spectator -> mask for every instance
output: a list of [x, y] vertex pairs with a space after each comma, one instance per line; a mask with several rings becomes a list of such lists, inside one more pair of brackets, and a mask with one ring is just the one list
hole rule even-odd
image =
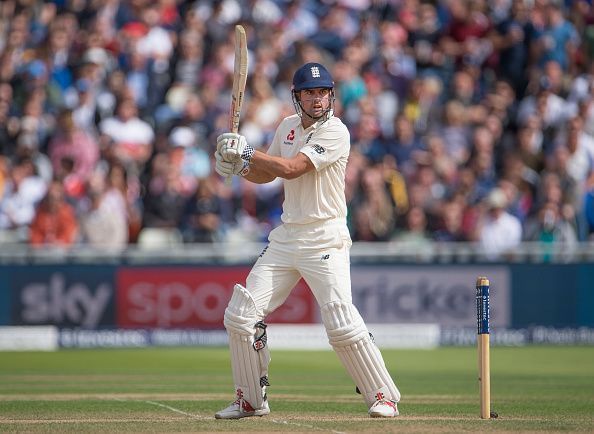
[[140, 195], [140, 186], [136, 177], [131, 175], [124, 166], [117, 164], [112, 164], [108, 169], [105, 175], [106, 191], [103, 196], [102, 201], [108, 204], [101, 204], [113, 212], [120, 214], [127, 224], [128, 242], [135, 242], [141, 229], [142, 221], [142, 213]]
[[439, 20], [435, 5], [431, 3], [422, 3], [419, 7], [419, 19], [418, 24], [409, 34], [409, 43], [414, 51], [415, 60], [421, 76], [425, 72], [429, 74], [437, 74], [443, 66], [445, 60], [438, 42], [441, 36], [441, 24]]
[[475, 124], [483, 123], [487, 115], [485, 105], [481, 103], [481, 98], [479, 94], [479, 87], [476, 78], [469, 69], [462, 69], [454, 73], [451, 84], [450, 94], [448, 97], [448, 101], [460, 103], [464, 107], [468, 123]]
[[[99, 159], [99, 148], [96, 139], [86, 131], [78, 127], [73, 118], [73, 114], [71, 110], [65, 110], [58, 115], [57, 124], [57, 129], [49, 143], [48, 148], [48, 154], [50, 158], [55, 176], [61, 179], [64, 179], [69, 176], [75, 179], [77, 183], [84, 184], [89, 178]], [[72, 166], [71, 170], [67, 172], [65, 170], [66, 163]]]
[[425, 145], [419, 136], [415, 133], [413, 122], [404, 115], [400, 115], [395, 119], [394, 140], [387, 143], [387, 147], [386, 152], [393, 156], [397, 161], [400, 168], [406, 176], [411, 176], [415, 171], [415, 156], [425, 149]]
[[393, 156], [389, 155], [385, 155], [381, 162], [381, 166], [384, 180], [388, 189], [392, 204], [395, 210], [396, 217], [406, 213], [409, 208], [409, 201], [405, 178], [398, 168], [397, 163]]
[[125, 97], [118, 102], [115, 116], [106, 119], [101, 122], [99, 126], [101, 134], [101, 148], [106, 158], [111, 161], [112, 160], [139, 171], [144, 165], [150, 156], [153, 148], [154, 132], [152, 128], [149, 124], [138, 117], [138, 112], [136, 104], [132, 98]]
[[206, 106], [206, 104], [201, 95], [191, 93], [188, 89], [180, 88], [180, 94], [179, 99], [181, 100], [179, 112], [174, 108], [170, 121], [161, 125], [163, 130], [168, 129], [169, 123], [174, 127], [187, 127], [192, 129], [197, 141], [206, 144], [212, 132], [214, 121], [220, 110], [215, 107], [210, 107], [210, 111]]
[[18, 127], [18, 119], [14, 117], [11, 117], [13, 98], [13, 89], [10, 83], [4, 82], [0, 82], [0, 155], [9, 156], [14, 153], [15, 145], [16, 140], [15, 140], [14, 135]]
[[460, 201], [452, 200], [444, 203], [441, 210], [441, 221], [437, 229], [434, 233], [434, 240], [442, 242], [453, 242], [468, 241], [466, 235], [463, 230], [463, 206]]
[[527, 84], [527, 68], [529, 61], [530, 38], [529, 9], [524, 0], [512, 0], [511, 15], [507, 16], [499, 23], [495, 26], [494, 31], [491, 35], [494, 47], [499, 53], [498, 71], [501, 77], [509, 81], [518, 95], [522, 96]]
[[108, 168], [106, 173], [100, 170], [93, 172], [90, 177], [87, 184], [87, 192], [89, 200], [88, 208], [83, 211], [80, 219], [81, 227], [81, 242], [102, 249], [122, 249], [131, 241], [135, 241], [139, 228], [139, 210], [135, 209], [133, 205], [129, 205], [127, 195], [128, 191], [126, 172], [122, 166], [115, 165]]
[[374, 162], [380, 161], [386, 152], [384, 145], [382, 142], [381, 131], [378, 121], [373, 115], [366, 114], [361, 116], [360, 119], [353, 129], [354, 130], [352, 148], [366, 157], [369, 161]]
[[112, 201], [113, 197], [105, 188], [89, 191], [90, 209], [81, 219], [81, 238], [84, 243], [99, 249], [122, 249], [127, 246], [129, 234], [128, 230], [126, 213], [122, 211], [123, 200], [115, 207]]
[[284, 37], [286, 45], [290, 45], [294, 42], [298, 40], [306, 39], [316, 33], [318, 29], [318, 20], [314, 14], [309, 9], [304, 6], [305, 1], [301, 0], [290, 1], [287, 7], [284, 18], [281, 20], [280, 25], [283, 30]]
[[441, 80], [433, 76], [428, 77], [413, 79], [403, 103], [402, 114], [415, 123], [414, 124], [416, 134], [424, 134], [432, 129], [436, 129], [436, 125], [440, 125], [440, 118], [441, 108], [438, 102], [441, 96], [443, 88]]
[[150, 114], [152, 107], [149, 106], [149, 96], [152, 90], [149, 88], [150, 78], [150, 62], [148, 57], [138, 49], [135, 49], [129, 56], [127, 60], [127, 65], [126, 84], [137, 107], [140, 112]]
[[30, 160], [33, 164], [37, 175], [44, 180], [46, 184], [50, 182], [53, 176], [53, 171], [50, 159], [49, 158], [46, 153], [42, 152], [40, 143], [39, 143], [36, 135], [23, 130], [17, 137], [17, 145], [14, 151], [13, 158], [19, 160]]
[[385, 241], [390, 237], [394, 228], [394, 210], [389, 198], [385, 185], [381, 166], [377, 165], [368, 168], [362, 174], [360, 188], [360, 193], [357, 199], [358, 203], [355, 209], [353, 219], [354, 239], [361, 241]]
[[28, 240], [28, 228], [35, 216], [35, 210], [38, 203], [46, 194], [47, 186], [43, 179], [36, 174], [34, 165], [32, 161], [28, 159], [20, 160], [11, 165], [5, 158], [4, 163], [5, 171], [3, 186], [3, 192], [0, 203], [0, 228], [4, 230], [13, 231], [16, 238], [22, 241]]
[[563, 219], [560, 211], [559, 204], [555, 202], [546, 202], [534, 217], [527, 222], [525, 233], [523, 238], [527, 241], [535, 241], [545, 243], [557, 243], [575, 245], [577, 241], [577, 236], [574, 227], [568, 222]]
[[510, 214], [516, 217], [521, 221], [523, 225], [530, 214], [533, 204], [533, 199], [534, 199], [532, 190], [525, 189], [525, 183], [516, 184], [514, 180], [503, 177], [497, 181], [497, 188], [499, 188], [505, 193], [508, 205], [507, 209]]
[[440, 206], [446, 194], [446, 188], [437, 176], [434, 167], [426, 162], [420, 161], [417, 165], [413, 176], [409, 178], [411, 202], [411, 207], [420, 207], [431, 218], [435, 217]]
[[267, 140], [273, 136], [275, 127], [279, 120], [279, 116], [283, 111], [283, 104], [276, 96], [265, 75], [256, 73], [252, 78], [250, 90], [252, 97], [249, 105], [246, 110], [246, 122], [242, 122], [242, 133], [253, 143], [255, 147], [259, 148], [264, 144], [269, 143]]
[[177, 228], [187, 197], [183, 197], [186, 192], [180, 178], [180, 173], [172, 167], [172, 163], [168, 154], [164, 153], [160, 153], [155, 155], [151, 163], [150, 172], [150, 178], [146, 190], [146, 194], [143, 200], [143, 227], [156, 228]]
[[458, 174], [458, 168], [452, 156], [446, 152], [444, 142], [442, 138], [436, 134], [429, 134], [426, 139], [427, 145], [427, 152], [417, 154], [416, 161], [421, 164], [428, 164], [432, 165], [436, 175], [446, 188], [451, 188], [456, 181]]
[[200, 179], [208, 177], [211, 167], [208, 149], [205, 143], [198, 141], [194, 132], [191, 128], [180, 126], [173, 129], [169, 136], [169, 150], [171, 162], [174, 170], [178, 171], [183, 185], [182, 189], [188, 193], [194, 192], [196, 188], [196, 184]]
[[74, 210], [65, 200], [63, 187], [60, 181], [55, 180], [51, 182], [45, 198], [40, 203], [37, 209], [30, 228], [30, 236], [29, 240], [30, 244], [36, 247], [49, 246], [61, 246], [65, 247], [73, 244], [77, 241], [78, 229], [78, 224]]
[[221, 205], [220, 200], [216, 195], [212, 179], [206, 178], [200, 181], [194, 195], [186, 203], [181, 218], [180, 230], [182, 234], [184, 242], [190, 242], [211, 243], [220, 240], [221, 222]]
[[187, 30], [180, 35], [179, 55], [174, 66], [174, 81], [191, 87], [197, 86], [200, 73], [204, 60], [203, 39], [199, 33], [189, 30]]
[[486, 3], [467, 0], [452, 0], [447, 5], [450, 19], [443, 33], [440, 42], [442, 49], [446, 55], [454, 59], [456, 65], [459, 67], [463, 65], [468, 66], [481, 66], [489, 56], [491, 54], [492, 46], [487, 36], [492, 26], [488, 17], [483, 10]]
[[443, 138], [446, 151], [454, 160], [458, 165], [462, 165], [466, 163], [470, 155], [470, 138], [471, 130], [467, 122], [467, 116], [465, 108], [461, 103], [454, 101], [448, 101], [444, 107], [444, 122], [436, 129], [435, 133], [439, 135]]
[[537, 173], [542, 172], [544, 165], [544, 155], [542, 147], [542, 133], [538, 128], [528, 125], [524, 125], [516, 132], [516, 145], [521, 159], [525, 166]]
[[392, 237], [392, 240], [401, 243], [406, 244], [417, 249], [422, 248], [428, 248], [430, 245], [430, 239], [427, 233], [427, 220], [426, 215], [423, 209], [419, 207], [412, 207], [406, 215], [405, 229]]
[[567, 131], [561, 132], [557, 140], [557, 146], [565, 146], [569, 153], [569, 158], [567, 162], [567, 173], [574, 178], [578, 186], [582, 187], [588, 177], [594, 173], [594, 138], [583, 131], [583, 121], [581, 117], [577, 116], [569, 121], [567, 125]]
[[574, 26], [564, 17], [562, 0], [550, 0], [546, 3], [544, 12], [545, 20], [545, 25], [542, 31], [536, 38], [533, 45], [533, 55], [536, 58], [538, 66], [543, 66], [548, 60], [556, 60], [564, 71], [573, 71], [575, 59], [576, 48], [580, 42], [579, 37]]
[[365, 83], [368, 93], [367, 98], [375, 113], [378, 118], [381, 131], [383, 136], [392, 136], [394, 130], [393, 119], [397, 116], [400, 102], [395, 94], [387, 86], [383, 79], [377, 75], [369, 73], [365, 78]]
[[522, 227], [520, 221], [506, 211], [507, 203], [507, 199], [505, 193], [500, 189], [496, 188], [491, 191], [485, 200], [486, 213], [480, 226], [479, 233], [479, 240], [482, 251], [486, 258], [490, 260], [499, 260], [503, 259], [505, 255], [511, 253], [512, 249], [518, 246], [522, 238]]
[[517, 114], [520, 125], [526, 124], [531, 116], [535, 116], [541, 120], [543, 129], [545, 134], [550, 133], [551, 130], [555, 131], [570, 117], [575, 114], [575, 109], [570, 105], [568, 105], [564, 98], [552, 92], [550, 81], [544, 77], [539, 77], [538, 82], [535, 86], [536, 90], [528, 94], [520, 101]]
[[494, 157], [494, 152], [493, 137], [491, 133], [487, 128], [479, 127], [475, 129], [472, 140], [472, 154], [468, 162], [475, 174], [476, 191], [480, 199], [485, 197], [490, 190], [493, 189], [497, 181], [497, 176]]

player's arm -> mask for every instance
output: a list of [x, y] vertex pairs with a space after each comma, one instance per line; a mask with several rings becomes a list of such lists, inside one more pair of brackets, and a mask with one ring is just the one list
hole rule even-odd
[[285, 158], [277, 156], [272, 156], [260, 151], [255, 151], [250, 160], [250, 171], [244, 178], [256, 183], [263, 183], [272, 181], [277, 177], [288, 179], [294, 179], [316, 168], [308, 156], [300, 152], [295, 156], [291, 158]]
[[291, 158], [285, 158], [264, 153], [247, 144], [245, 137], [234, 133], [224, 133], [217, 138], [217, 172], [223, 175], [227, 173], [243, 176], [248, 180], [255, 183], [267, 183], [278, 177], [286, 179], [294, 179], [316, 168], [309, 157], [301, 152]]

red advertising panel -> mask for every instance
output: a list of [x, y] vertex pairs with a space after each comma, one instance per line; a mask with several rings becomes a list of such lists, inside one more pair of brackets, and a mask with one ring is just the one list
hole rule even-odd
[[[224, 312], [231, 295], [234, 284], [244, 282], [249, 272], [248, 267], [210, 267], [206, 268], [188, 267], [121, 267], [116, 275], [117, 325], [123, 328], [222, 328]], [[289, 323], [310, 323], [317, 322], [317, 304], [307, 285], [301, 280], [283, 305], [267, 318], [266, 322]]]

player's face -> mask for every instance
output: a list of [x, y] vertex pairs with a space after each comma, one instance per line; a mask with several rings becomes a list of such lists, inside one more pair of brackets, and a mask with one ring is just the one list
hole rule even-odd
[[318, 117], [323, 115], [326, 110], [330, 107], [331, 89], [325, 88], [315, 88], [311, 89], [303, 89], [300, 94], [300, 99], [303, 110], [312, 117]]

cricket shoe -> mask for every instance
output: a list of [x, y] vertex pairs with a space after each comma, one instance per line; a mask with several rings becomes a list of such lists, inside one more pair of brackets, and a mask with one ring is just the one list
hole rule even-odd
[[374, 418], [383, 417], [394, 417], [399, 415], [396, 403], [390, 400], [384, 399], [380, 399], [375, 402], [370, 408], [368, 412], [370, 417]]
[[246, 401], [242, 398], [239, 398], [225, 409], [221, 410], [215, 414], [215, 419], [237, 419], [254, 416], [263, 416], [270, 413], [268, 402], [265, 397], [261, 408], [255, 409]]

